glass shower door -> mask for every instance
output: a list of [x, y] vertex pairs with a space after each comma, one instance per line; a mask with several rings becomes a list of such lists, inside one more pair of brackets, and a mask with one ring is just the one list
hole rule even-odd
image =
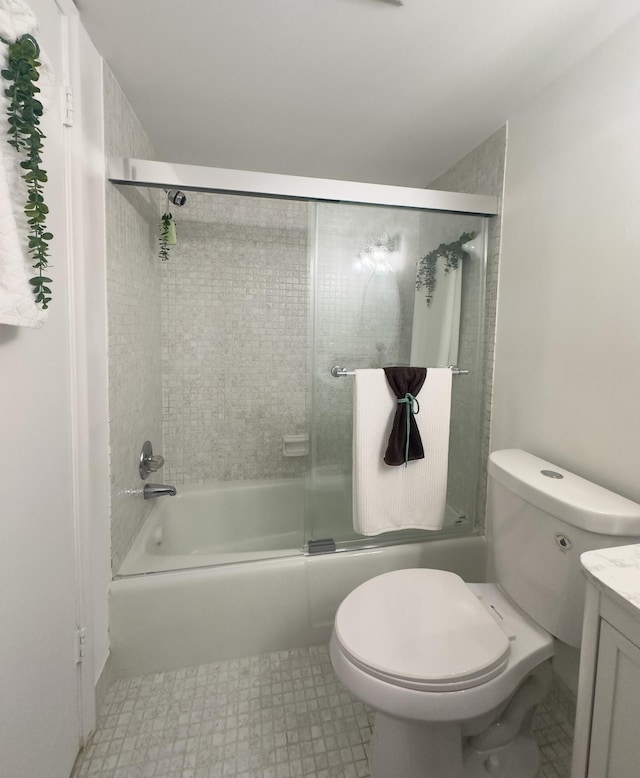
[[[353, 530], [351, 481], [353, 376], [332, 374], [332, 368], [353, 369], [415, 364], [430, 367], [457, 362], [471, 373], [453, 381], [447, 526], [466, 525], [473, 516], [476, 476], [475, 454], [479, 452], [478, 387], [484, 279], [483, 217], [339, 203], [319, 203], [312, 208], [310, 232], [311, 323], [310, 329], [311, 459], [306, 481], [306, 539], [312, 551], [316, 542], [330, 539], [339, 545], [365, 541]], [[428, 306], [424, 289], [416, 290], [418, 260], [439, 246], [456, 240], [471, 233], [482, 248], [479, 256], [468, 257], [455, 283], [442, 267], [437, 267], [440, 298], [457, 296], [457, 309], [444, 304], [436, 315], [442, 332], [425, 339], [425, 331], [432, 334], [436, 293]], [[320, 542], [315, 549], [327, 550]]]

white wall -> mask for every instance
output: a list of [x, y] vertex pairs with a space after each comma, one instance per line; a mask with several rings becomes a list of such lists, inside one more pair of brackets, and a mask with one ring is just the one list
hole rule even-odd
[[506, 176], [502, 263], [500, 281], [492, 448], [518, 445], [639, 501], [638, 455], [640, 440], [640, 260], [640, 21], [638, 17], [510, 121]]
[[[0, 773], [25, 778], [67, 778], [81, 741], [95, 724], [94, 685], [108, 655], [107, 588], [110, 581], [109, 538], [108, 421], [106, 395], [106, 322], [104, 238], [104, 145], [102, 139], [102, 60], [80, 24], [72, 0], [29, 0], [39, 22], [39, 40], [53, 68], [55, 82], [43, 129], [46, 135], [44, 165], [50, 175], [46, 191], [51, 211], [49, 225], [54, 235], [51, 260], [54, 292], [49, 321], [38, 331], [0, 326], [0, 415], [0, 517], [3, 533], [0, 563]], [[74, 126], [63, 127], [63, 85], [73, 87]], [[84, 664], [76, 665], [76, 627], [79, 623], [88, 630]]]
[[640, 500], [638, 469], [640, 442], [640, 260], [640, 18], [636, 17], [509, 121], [509, 125], [496, 352], [495, 383], [491, 449], [519, 446], [630, 498]]
[[54, 293], [49, 319], [40, 331], [0, 325], [0, 524], [2, 531], [0, 550], [0, 773], [6, 776], [67, 778], [79, 746], [77, 667], [74, 658], [76, 614], [72, 424], [69, 270], [67, 245], [65, 143], [61, 107], [64, 61], [61, 17], [53, 0], [38, 0], [31, 5], [40, 22], [39, 40], [51, 63], [54, 81], [51, 106], [42, 124], [46, 137], [43, 163], [50, 177], [45, 190], [50, 209], [48, 226], [53, 233], [51, 260]]

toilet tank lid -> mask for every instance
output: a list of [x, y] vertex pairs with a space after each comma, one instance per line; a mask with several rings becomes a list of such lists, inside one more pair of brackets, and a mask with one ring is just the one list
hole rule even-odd
[[[507, 449], [492, 452], [489, 457], [488, 470], [489, 476], [525, 501], [567, 523], [587, 531], [606, 535], [627, 536], [640, 536], [640, 505], [551, 463], [519, 449]], [[559, 474], [562, 478], [545, 475], [540, 471], [549, 471]]]

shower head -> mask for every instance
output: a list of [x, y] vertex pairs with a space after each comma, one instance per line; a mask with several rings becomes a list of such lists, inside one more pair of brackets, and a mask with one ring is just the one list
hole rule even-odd
[[178, 207], [182, 207], [186, 202], [187, 199], [185, 194], [180, 190], [173, 189], [167, 190], [165, 188], [169, 202]]

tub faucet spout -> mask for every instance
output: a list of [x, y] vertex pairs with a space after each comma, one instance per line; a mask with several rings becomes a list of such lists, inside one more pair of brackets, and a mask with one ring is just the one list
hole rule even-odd
[[174, 486], [158, 484], [144, 484], [143, 494], [144, 500], [166, 495], [175, 496], [177, 491]]

